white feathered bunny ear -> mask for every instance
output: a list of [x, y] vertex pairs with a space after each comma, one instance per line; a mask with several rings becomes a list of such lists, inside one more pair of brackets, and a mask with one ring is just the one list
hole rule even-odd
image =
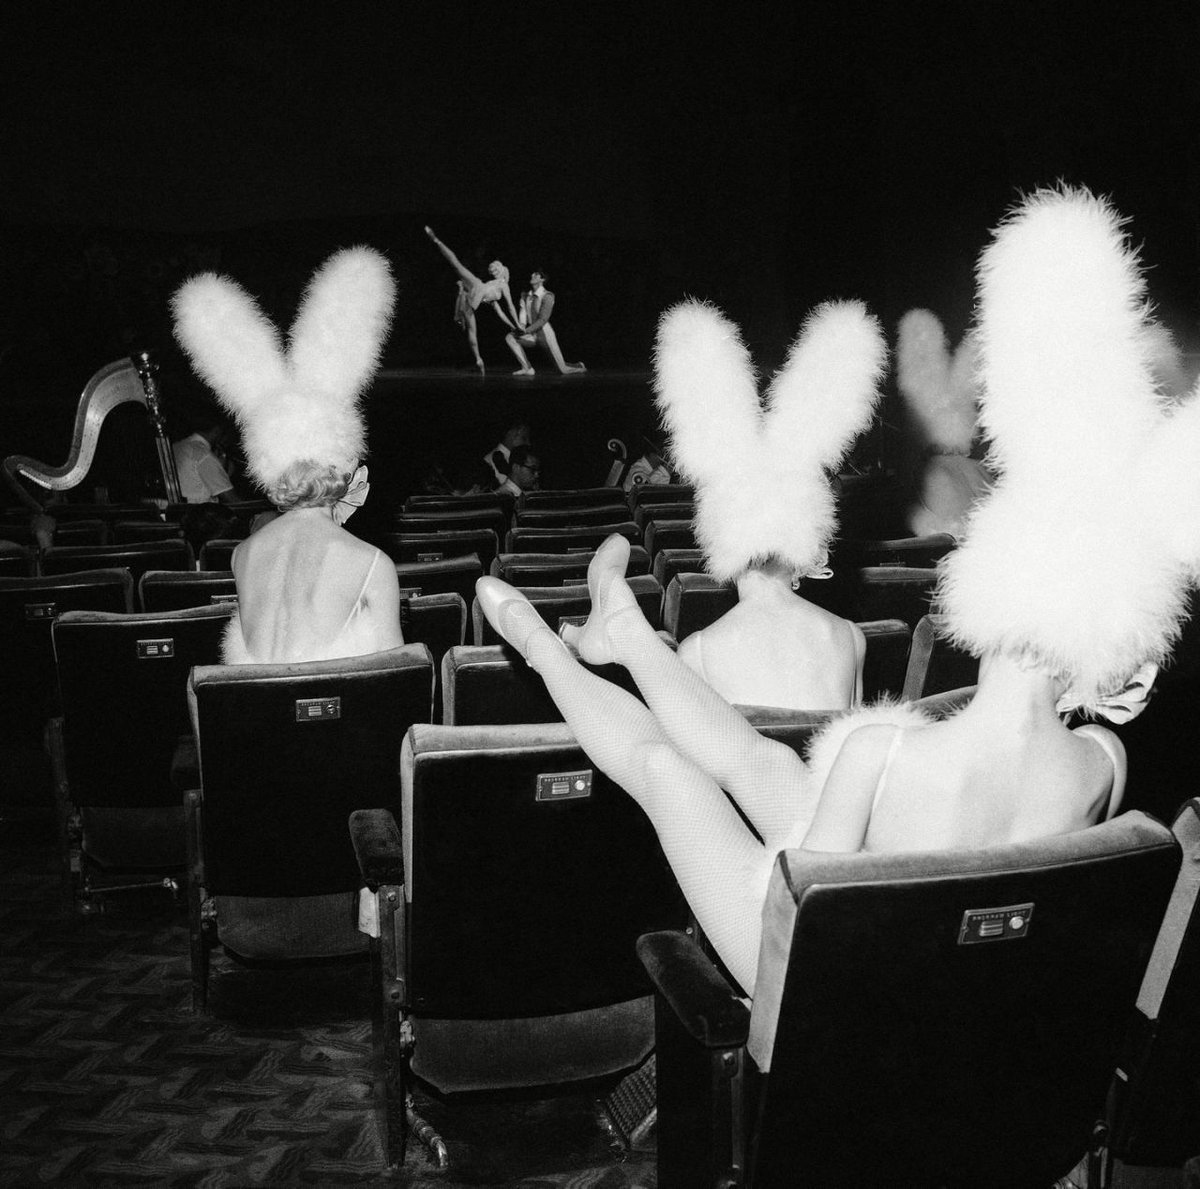
[[282, 348], [278, 331], [244, 290], [231, 279], [210, 273], [192, 278], [177, 291], [172, 301], [176, 336], [197, 371], [240, 424], [251, 478], [267, 491], [294, 462], [306, 461], [350, 474], [365, 453], [366, 443], [359, 397], [375, 371], [390, 325], [395, 290], [387, 260], [372, 248], [358, 247], [335, 252], [312, 277], [294, 322], [286, 351]]
[[978, 345], [974, 335], [967, 335], [952, 354], [943, 325], [934, 313], [925, 309], [911, 309], [901, 318], [897, 330], [896, 371], [897, 387], [924, 447], [939, 453], [966, 455], [970, 453], [976, 426], [978, 389], [977, 371]]
[[1188, 569], [1200, 554], [1197, 479], [1200, 421], [1192, 407], [1167, 411], [1158, 389], [1144, 280], [1115, 210], [1085, 190], [1061, 189], [1034, 194], [1000, 225], [978, 264], [978, 316], [983, 386], [980, 416], [1000, 478], [993, 490], [973, 511], [963, 543], [943, 561], [939, 598], [955, 640], [978, 655], [992, 649], [1025, 657], [1069, 681], [1072, 704], [1092, 710], [1146, 661], [1162, 662], [1179, 629]]
[[711, 575], [728, 582], [754, 564], [776, 558], [800, 574], [822, 566], [837, 524], [829, 475], [871, 419], [887, 352], [879, 325], [857, 302], [826, 303], [810, 315], [768, 393], [765, 411], [760, 403], [754, 370], [737, 328], [710, 304], [690, 300], [668, 310], [660, 320], [656, 352], [656, 392], [676, 467], [696, 488], [695, 529]]

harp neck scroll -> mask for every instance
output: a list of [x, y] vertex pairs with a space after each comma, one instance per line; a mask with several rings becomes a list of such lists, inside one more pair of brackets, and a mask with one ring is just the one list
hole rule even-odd
[[68, 491], [79, 485], [87, 474], [95, 455], [101, 427], [108, 413], [124, 403], [137, 403], [147, 409], [153, 433], [167, 501], [180, 502], [179, 484], [174, 459], [162, 414], [155, 366], [149, 354], [144, 352], [135, 359], [126, 358], [109, 363], [94, 374], [86, 384], [77, 405], [70, 450], [66, 460], [61, 466], [54, 466], [24, 455], [9, 455], [0, 465], [3, 476], [22, 503], [34, 511], [42, 511], [46, 501], [34, 495], [30, 485], [49, 493]]

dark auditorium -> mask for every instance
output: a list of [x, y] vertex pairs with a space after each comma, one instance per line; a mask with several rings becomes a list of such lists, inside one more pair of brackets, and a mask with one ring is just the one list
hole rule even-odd
[[1200, 447], [1200, 9], [1182, 0], [1108, 10], [1076, 0], [900, 5], [817, 3], [759, 7], [403, 5], [79, 7], [0, 15], [5, 55], [0, 245], [0, 1185], [217, 1189], [396, 1185], [411, 1189], [1200, 1189]]

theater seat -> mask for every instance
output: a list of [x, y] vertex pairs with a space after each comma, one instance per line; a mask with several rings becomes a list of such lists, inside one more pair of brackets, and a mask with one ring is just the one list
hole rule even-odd
[[858, 546], [861, 566], [913, 566], [926, 568], [934, 566], [944, 556], [954, 549], [957, 543], [954, 536], [944, 533], [921, 536], [863, 541]]
[[428, 648], [417, 643], [379, 653], [307, 664], [198, 667], [191, 674], [187, 693], [200, 760], [201, 786], [184, 797], [189, 855], [188, 896], [194, 1010], [207, 1011], [210, 949], [218, 942], [239, 959], [278, 964], [282, 984], [309, 960], [362, 955], [368, 940], [357, 930], [356, 895], [360, 877], [345, 829], [351, 810], [399, 804], [399, 755], [404, 733], [412, 723], [430, 719], [433, 670]]
[[693, 502], [695, 494], [694, 486], [685, 484], [643, 484], [632, 488], [628, 494], [629, 507], [634, 510], [652, 503]]
[[516, 512], [523, 511], [595, 507], [600, 506], [622, 508], [628, 508], [626, 496], [622, 489], [611, 487], [531, 490], [523, 492], [516, 502]]
[[138, 604], [144, 612], [158, 612], [189, 607], [198, 607], [225, 603], [237, 605], [236, 583], [231, 571], [164, 571], [152, 570], [144, 573], [138, 583]]
[[768, 890], [755, 998], [749, 1008], [687, 934], [663, 931], [640, 939], [638, 953], [657, 987], [658, 1184], [688, 1186], [1051, 1186], [1085, 1155], [1147, 959], [1180, 867], [1180, 848], [1165, 825], [1135, 811], [1090, 829], [1018, 845], [893, 855], [780, 852]]
[[118, 568], [47, 577], [0, 577], [0, 655], [3, 659], [4, 680], [0, 681], [0, 711], [5, 727], [0, 733], [0, 806], [49, 811], [53, 804], [50, 766], [44, 743], [44, 734], [48, 721], [59, 713], [59, 697], [50, 627], [58, 614], [77, 609], [132, 612], [133, 584], [128, 569]]
[[190, 545], [182, 539], [169, 539], [161, 541], [105, 545], [54, 545], [42, 553], [39, 565], [42, 574], [47, 576], [81, 571], [87, 569], [122, 567], [129, 569], [135, 585], [145, 571], [152, 570], [190, 571], [196, 568], [195, 557]]
[[509, 526], [509, 512], [496, 503], [458, 510], [428, 509], [414, 509], [393, 513], [387, 523], [389, 531], [403, 534], [414, 533], [439, 533], [451, 530], [484, 529], [493, 531], [500, 539]]
[[642, 540], [652, 559], [663, 549], [697, 549], [698, 544], [691, 518], [670, 520], [650, 520], [646, 523]]
[[680, 643], [694, 632], [708, 627], [738, 604], [738, 591], [734, 584], [721, 582], [706, 573], [683, 572], [673, 577], [664, 592], [663, 625]]
[[607, 537], [615, 533], [624, 536], [633, 544], [641, 544], [641, 533], [631, 519], [602, 525], [564, 526], [552, 528], [515, 526], [509, 530], [504, 543], [504, 552], [533, 552], [544, 553], [591, 552], [597, 549]]
[[485, 572], [476, 554], [470, 553], [463, 556], [420, 562], [394, 563], [402, 597], [448, 593], [460, 594], [468, 608], [474, 596], [475, 582]]
[[704, 552], [697, 548], [665, 548], [657, 551], [652, 558], [651, 571], [665, 590], [676, 575], [684, 573], [706, 573]]
[[609, 505], [563, 508], [546, 508], [535, 506], [517, 510], [514, 516], [513, 527], [532, 528], [548, 528], [619, 525], [630, 519], [628, 507], [622, 502]]
[[[507, 645], [466, 645], [448, 650], [441, 662], [441, 686], [444, 701], [441, 721], [447, 725], [472, 726], [563, 721], [563, 716], [539, 675]], [[590, 665], [581, 662], [587, 670], [640, 698], [636, 685], [627, 669], [618, 664]], [[664, 631], [658, 634], [668, 647], [675, 647], [675, 641]]]
[[349, 822], [364, 881], [376, 894], [380, 917], [379, 991], [384, 1017], [389, 1163], [402, 1163], [409, 1126], [444, 1160], [447, 1146], [405, 1107], [411, 1079], [418, 1078], [453, 1103], [455, 1094], [566, 1085], [618, 1074], [643, 1062], [653, 1045], [648, 985], [632, 948], [645, 920], [686, 922], [685, 906], [649, 821], [632, 799], [591, 765], [565, 724], [476, 728], [417, 726], [408, 733], [403, 750], [401, 814], [356, 812]]
[[242, 538], [214, 538], [207, 541], [201, 546], [199, 554], [199, 570], [204, 571], [232, 571], [232, 556], [235, 549], [241, 542]]
[[[1195, 1059], [1200, 1026], [1200, 800], [1186, 800], [1174, 817], [1172, 829], [1183, 850], [1183, 862], [1149, 961], [1111, 1087], [1104, 1121], [1102, 1174], [1095, 1187], [1105, 1189], [1117, 1180], [1112, 1162], [1116, 1158], [1126, 1168], [1166, 1170], [1177, 1170], [1200, 1152], [1200, 1090]], [[1136, 1174], [1126, 1173], [1128, 1184]]]
[[498, 537], [492, 529], [448, 529], [434, 532], [387, 532], [380, 534], [377, 544], [382, 551], [397, 563], [428, 563], [475, 554], [485, 574], [499, 550]]
[[[567, 553], [500, 553], [493, 563], [491, 573], [512, 585], [521, 587], [532, 586], [560, 587], [566, 585], [576, 585], [586, 581], [587, 569], [594, 555], [594, 550]], [[625, 572], [626, 577], [650, 573], [650, 558], [642, 546], [632, 544]]]
[[0, 539], [0, 577], [31, 577], [34, 572], [34, 554], [29, 545], [3, 539]]
[[937, 581], [937, 572], [935, 568], [908, 566], [868, 566], [860, 569], [857, 574], [850, 618], [857, 622], [875, 619], [894, 618], [901, 619], [913, 630], [920, 619], [931, 612], [931, 602]]
[[54, 620], [52, 634], [61, 706], [47, 733], [56, 789], [64, 890], [79, 908], [91, 908], [109, 889], [164, 886], [177, 891], [186, 861], [180, 793], [172, 784], [172, 763], [180, 737], [188, 732], [186, 681], [192, 666], [216, 664], [220, 639], [232, 609], [225, 605], [156, 612], [127, 614], [98, 611], [66, 611]]
[[953, 644], [944, 635], [944, 621], [940, 615], [930, 614], [921, 617], [915, 626], [903, 687], [903, 699], [909, 701], [945, 691], [976, 684], [978, 679], [979, 659]]
[[903, 692], [912, 637], [912, 631], [902, 619], [885, 619], [862, 622], [857, 625], [863, 631], [866, 642], [863, 670], [863, 702], [870, 703], [885, 695], [899, 699]]
[[[590, 610], [591, 602], [587, 586], [583, 584], [561, 588], [541, 587], [519, 588], [555, 632], [563, 622], [583, 624]], [[651, 575], [639, 575], [628, 579], [628, 585], [646, 619], [656, 631], [662, 627], [662, 589]], [[485, 617], [476, 598], [472, 605], [473, 644], [500, 644], [501, 638]]]
[[110, 528], [110, 539], [113, 544], [141, 543], [166, 540], [183, 539], [185, 534], [181, 523], [159, 520], [115, 520]]

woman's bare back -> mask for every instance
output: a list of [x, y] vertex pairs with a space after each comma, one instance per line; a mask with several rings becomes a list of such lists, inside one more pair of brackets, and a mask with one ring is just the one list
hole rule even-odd
[[378, 551], [337, 526], [323, 509], [305, 509], [287, 513], [248, 538], [236, 549], [233, 563], [239, 598], [239, 618], [247, 652], [261, 663], [297, 662], [378, 651], [402, 644], [399, 622], [398, 586], [393, 566]]
[[969, 708], [959, 716], [923, 727], [902, 728], [879, 723], [858, 729], [846, 741], [830, 774], [804, 847], [819, 850], [892, 852], [992, 846], [1044, 837], [1086, 827], [1117, 807], [1124, 786], [1124, 755], [1117, 737], [1097, 726], [1068, 732], [1056, 724], [1027, 731], [992, 728], [984, 718], [970, 715]]
[[741, 601], [710, 626], [687, 637], [679, 647], [680, 658], [730, 703], [777, 706], [808, 710], [847, 709], [861, 698], [861, 673], [866, 641], [857, 626], [793, 594], [785, 601]]

